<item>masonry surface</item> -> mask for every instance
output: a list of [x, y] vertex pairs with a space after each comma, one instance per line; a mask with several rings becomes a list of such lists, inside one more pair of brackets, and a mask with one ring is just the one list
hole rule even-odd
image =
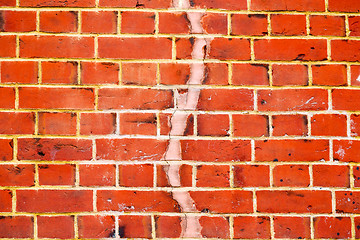
[[112, 238], [173, 239], [177, 238], [258, 239], [360, 239], [360, 1], [356, 0], [0, 0], [0, 238], [29, 239], [97, 239]]

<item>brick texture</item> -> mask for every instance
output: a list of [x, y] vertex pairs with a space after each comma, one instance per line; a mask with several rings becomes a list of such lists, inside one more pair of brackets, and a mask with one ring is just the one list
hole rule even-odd
[[360, 0], [0, 0], [0, 238], [7, 239], [316, 239], [360, 239], [360, 39]]

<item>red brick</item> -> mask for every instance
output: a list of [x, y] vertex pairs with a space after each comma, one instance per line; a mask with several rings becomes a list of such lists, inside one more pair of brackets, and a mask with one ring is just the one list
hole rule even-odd
[[211, 41], [210, 46], [210, 52], [208, 57], [209, 59], [228, 60], [250, 60], [250, 42], [248, 39], [230, 38], [216, 38]]
[[274, 167], [273, 172], [273, 178], [274, 186], [279, 187], [283, 186], [298, 187], [308, 187], [310, 184], [310, 179], [309, 170], [308, 166], [304, 165], [279, 165]]
[[56, 109], [76, 109], [89, 110], [94, 109], [94, 92], [92, 88], [54, 88], [24, 87], [20, 87], [19, 90], [19, 108], [43, 109], [47, 108]]
[[241, 161], [250, 161], [251, 156], [250, 149], [250, 141], [246, 140], [189, 140], [181, 140], [181, 144], [182, 156], [183, 160], [199, 161], [210, 162], [218, 162]]
[[359, 217], [355, 217], [354, 219], [355, 229], [355, 238], [359, 238], [360, 236], [360, 219]]
[[229, 226], [229, 218], [227, 217], [213, 217], [201, 216], [199, 222], [202, 227], [201, 232], [201, 236], [205, 238], [214, 238], [227, 239], [230, 237]]
[[119, 65], [114, 63], [106, 62], [82, 62], [81, 65], [81, 83], [84, 84], [118, 84], [119, 82]]
[[91, 160], [92, 156], [92, 143], [90, 139], [65, 139], [57, 138], [49, 139], [45, 138], [41, 139], [37, 138], [31, 139], [27, 138], [18, 139], [18, 159], [23, 160], [44, 160], [48, 161], [55, 160]]
[[326, 40], [320, 39], [261, 39], [259, 40], [255, 40], [254, 46], [255, 56], [255, 60], [278, 60], [293, 61], [297, 60], [302, 61], [306, 61], [327, 60], [327, 51]]
[[157, 64], [153, 63], [122, 63], [122, 84], [129, 85], [156, 85], [157, 69]]
[[136, 134], [143, 135], [156, 135], [157, 133], [157, 118], [155, 113], [120, 113], [120, 134], [127, 135], [132, 135]]
[[333, 61], [351, 61], [355, 62], [360, 61], [360, 54], [356, 53], [360, 50], [360, 41], [354, 40], [332, 40], [331, 43], [331, 57]]
[[10, 87], [0, 87], [0, 97], [1, 95], [0, 102], [0, 108], [14, 108], [15, 106], [15, 89]]
[[80, 124], [80, 134], [83, 135], [101, 135], [114, 134], [116, 130], [116, 114], [114, 113], [81, 113]]
[[[160, 134], [163, 135], [169, 135], [171, 128], [171, 119], [173, 115], [169, 113], [160, 113], [160, 119], [159, 117], [160, 125]], [[186, 136], [190, 136], [194, 134], [194, 118], [192, 114], [187, 114], [186, 123], [185, 128], [183, 132], [175, 133], [177, 132], [171, 134], [175, 135]]]
[[35, 172], [34, 165], [25, 165], [22, 164], [18, 165], [0, 165], [0, 186], [34, 186], [34, 178]]
[[16, 37], [11, 35], [7, 35], [3, 36], [0, 36], [0, 45], [2, 46], [0, 49], [0, 57], [15, 57], [16, 55]]
[[332, 208], [331, 199], [331, 192], [327, 191], [320, 191], [298, 190], [291, 191], [257, 191], [257, 209], [259, 212], [272, 213], [331, 213]]
[[272, 67], [273, 81], [273, 85], [275, 86], [296, 85], [304, 86], [308, 85], [308, 70], [307, 66], [303, 65], [286, 65], [274, 64]]
[[329, 0], [329, 9], [330, 11], [343, 12], [359, 12], [360, 10], [360, 2], [359, 2], [355, 0], [345, 0], [341, 1], [333, 0]]
[[347, 85], [347, 70], [345, 65], [314, 65], [313, 67], [312, 65], [313, 81], [313, 85], [318, 85], [337, 86], [343, 86]]
[[67, 239], [74, 238], [74, 217], [72, 216], [38, 216], [37, 218], [38, 230], [38, 237], [41, 238], [54, 238]]
[[258, 64], [233, 64], [232, 86], [233, 85], [261, 85], [268, 86], [269, 84], [268, 65]]
[[227, 34], [228, 30], [227, 14], [219, 13], [205, 13], [201, 19], [202, 28], [203, 28], [205, 33], [212, 34]]
[[191, 74], [191, 65], [189, 64], [173, 63], [161, 63], [160, 66], [160, 83], [166, 85], [183, 85], [187, 84], [187, 80], [188, 81]]
[[349, 24], [350, 36], [360, 36], [360, 22], [359, 24], [360, 17], [358, 16], [349, 16], [348, 19]]
[[64, 212], [77, 212], [92, 211], [93, 207], [92, 201], [92, 197], [93, 193], [89, 190], [17, 190], [17, 212], [30, 212], [34, 213], [45, 212], [57, 213]]
[[123, 215], [125, 216], [119, 216], [119, 232], [120, 238], [144, 238], [151, 239], [152, 237], [152, 232], [151, 217], [149, 216]]
[[13, 159], [13, 141], [10, 139], [0, 139], [0, 161], [8, 161]]
[[347, 136], [347, 119], [346, 115], [330, 114], [317, 114], [312, 117], [311, 122], [311, 134], [315, 136]]
[[47, 32], [57, 33], [64, 32], [77, 32], [78, 20], [78, 13], [73, 11], [41, 11], [40, 14], [40, 31]]
[[[190, 33], [190, 22], [189, 20], [186, 12], [160, 12], [159, 15], [159, 33], [170, 34], [186, 34]], [[149, 29], [152, 30], [154, 29], [154, 24], [152, 21]]]
[[34, 133], [35, 123], [35, 118], [34, 113], [18, 112], [0, 112], [0, 134], [32, 134]]
[[269, 187], [270, 183], [269, 182], [269, 166], [261, 165], [237, 165], [235, 166], [234, 167], [234, 186], [237, 187]]
[[124, 33], [147, 34], [151, 34], [155, 33], [155, 13], [151, 12], [123, 11], [125, 12], [121, 12], [121, 32]]
[[79, 0], [73, 1], [53, 0], [21, 0], [20, 6], [29, 7], [95, 7], [95, 0]]
[[113, 11], [82, 11], [81, 14], [82, 19], [81, 30], [84, 33], [117, 33], [117, 12]]
[[256, 161], [277, 161], [304, 162], [319, 161], [323, 160], [328, 161], [329, 159], [329, 142], [326, 140], [267, 140], [262, 141], [260, 140], [255, 142], [255, 153]]
[[306, 217], [285, 217], [277, 216], [279, 217], [274, 217], [274, 227], [275, 237], [278, 238], [296, 239], [309, 238], [311, 237], [310, 226], [310, 218]]
[[342, 16], [336, 16], [316, 15], [312, 15], [314, 16], [310, 16], [310, 35], [331, 36], [345, 36], [345, 18]]
[[67, 185], [74, 186], [75, 184], [75, 165], [67, 164], [60, 164], [52, 165], [46, 164], [42, 164], [38, 166], [39, 182], [40, 185]]
[[115, 186], [115, 181], [116, 169], [115, 165], [108, 165], [98, 164], [96, 165], [92, 164], [92, 165], [87, 164], [85, 165], [80, 165], [79, 168], [80, 182], [80, 186]]
[[1, 224], [0, 233], [0, 237], [3, 238], [33, 238], [34, 236], [33, 217], [27, 216], [4, 216], [0, 218], [0, 226]]
[[43, 62], [41, 63], [42, 71], [42, 83], [45, 84], [77, 84], [77, 74], [78, 76], [77, 67], [78, 66], [77, 62], [73, 62], [67, 61], [69, 62]]
[[202, 114], [197, 116], [197, 132], [199, 136], [229, 136], [229, 126], [230, 128], [229, 116], [224, 114], [211, 115], [207, 114]]
[[349, 167], [347, 166], [325, 165], [314, 165], [313, 168], [313, 185], [315, 186], [328, 187], [350, 187], [349, 172]]
[[146, 139], [132, 139], [127, 138], [123, 139], [96, 139], [97, 153], [97, 159], [112, 160], [130, 161], [143, 160], [160, 160], [163, 156], [166, 151], [167, 147], [167, 141], [162, 140]]
[[[0, 212], [11, 212], [12, 210], [12, 194], [11, 190], [0, 190]], [[5, 234], [1, 232], [1, 228], [0, 230], [0, 237], [2, 233], [3, 234]], [[2, 220], [1, 218], [0, 221]], [[3, 227], [3, 224], [2, 225]]]
[[323, 89], [276, 89], [272, 90], [258, 90], [258, 107], [259, 111], [296, 111], [303, 110], [301, 111], [315, 110], [326, 110], [328, 107], [328, 95], [327, 90]]
[[[191, 74], [191, 64], [171, 63], [160, 63], [160, 83], [167, 85], [185, 85], [188, 81]], [[228, 68], [227, 64], [223, 63], [205, 63], [205, 76], [203, 80], [203, 84], [210, 85], [228, 85]]]
[[[354, 166], [353, 169], [354, 185], [354, 187], [360, 187], [360, 167], [358, 166]], [[360, 228], [359, 229], [360, 231]]]
[[120, 165], [119, 168], [119, 182], [120, 186], [131, 187], [153, 187], [153, 180], [154, 166], [150, 164], [141, 164], [137, 165]]
[[170, 8], [172, 4], [172, 0], [100, 0], [99, 5], [99, 6], [104, 7], [117, 7], [136, 8], [159, 8], [157, 9], [166, 8], [164, 9]]
[[333, 151], [334, 159], [335, 161], [346, 162], [359, 162], [360, 160], [360, 153], [358, 150], [360, 146], [360, 141], [354, 140], [334, 140], [333, 145], [334, 143]]
[[185, 219], [177, 216], [155, 216], [156, 232], [156, 236], [160, 238], [178, 238], [181, 236], [182, 230], [181, 222]]
[[260, 0], [252, 0], [250, 10], [267, 11], [325, 11], [325, 4], [324, 0], [266, 0], [268, 1]]
[[355, 213], [359, 213], [360, 211], [359, 204], [360, 206], [360, 192], [342, 191], [338, 191], [334, 194], [336, 194], [336, 212], [341, 213], [350, 213], [354, 214]]
[[[35, 31], [36, 29], [36, 12], [34, 11], [0, 11], [0, 17], [2, 24], [0, 27], [0, 32], [28, 32]], [[0, 6], [3, 5], [0, 1]]]
[[197, 210], [202, 212], [217, 213], [248, 213], [253, 212], [252, 204], [253, 206], [252, 191], [234, 190], [223, 190], [221, 191], [190, 191], [190, 197], [194, 200], [195, 204]]
[[247, 4], [246, 0], [193, 0], [192, 2], [192, 6], [201, 8], [212, 9], [218, 9], [237, 10], [246, 10], [247, 8]]
[[276, 14], [271, 16], [271, 22], [272, 34], [275, 35], [283, 35], [287, 36], [298, 35], [306, 35], [306, 16], [304, 15]]
[[350, 124], [351, 136], [360, 136], [360, 115], [356, 114], [352, 114], [350, 117]]
[[354, 86], [360, 86], [360, 77], [359, 79], [360, 73], [360, 66], [356, 65], [353, 65], [350, 67], [351, 71], [351, 85]]
[[229, 187], [230, 185], [230, 173], [229, 166], [225, 165], [199, 165], [201, 166], [197, 166], [196, 185], [198, 187]]
[[306, 136], [308, 131], [308, 127], [307, 126], [308, 124], [306, 115], [274, 115], [273, 117], [272, 115], [272, 120], [273, 136]]
[[102, 216], [92, 215], [90, 216], [80, 216], [78, 217], [78, 221], [79, 237], [82, 238], [109, 238], [116, 237], [114, 233], [115, 231], [115, 217], [113, 216]]
[[177, 202], [172, 198], [171, 193], [162, 191], [144, 191], [122, 190], [98, 190], [97, 195], [97, 207], [98, 211], [115, 211], [138, 212], [179, 212], [180, 208]]
[[94, 37], [82, 37], [60, 36], [50, 36], [45, 35], [41, 36], [20, 36], [20, 57], [27, 58], [90, 58], [94, 57]]
[[271, 237], [270, 226], [270, 221], [269, 217], [258, 217], [246, 216], [242, 216], [240, 217], [234, 217], [234, 237], [238, 239], [270, 239]]
[[256, 36], [260, 36], [267, 35], [268, 33], [268, 29], [267, 15], [263, 14], [232, 14], [231, 17], [232, 26], [231, 29], [231, 35], [241, 35]]
[[318, 217], [314, 218], [314, 228], [315, 238], [324, 238], [343, 239], [347, 239], [351, 238], [351, 219], [348, 217]]
[[203, 84], [210, 85], [228, 85], [228, 65], [225, 63], [205, 63], [205, 74], [203, 82]]
[[193, 59], [193, 47], [197, 39], [193, 37], [191, 38], [178, 38], [175, 40], [176, 44], [176, 59]]
[[[38, 70], [38, 66], [37, 62], [29, 61], [10, 62], [6, 61], [7, 62], [1, 62], [1, 82], [4, 83], [37, 83], [38, 79], [37, 80], [38, 74], [37, 75]], [[21, 69], [21, 71], [18, 70]]]
[[[205, 58], [211, 59], [226, 60], [250, 60], [250, 42], [248, 39], [232, 38], [213, 38], [210, 43], [210, 51]], [[176, 40], [176, 55], [177, 59], [192, 59], [193, 45], [195, 44], [196, 38], [180, 38]]]
[[[189, 165], [183, 164], [179, 166], [179, 170], [178, 171], [180, 179], [180, 186], [183, 187], [191, 187], [192, 185], [192, 169], [193, 169], [191, 165]], [[170, 187], [171, 185], [169, 184], [167, 175], [165, 171], [165, 169], [169, 167], [169, 165], [158, 165], [156, 166], [157, 170], [157, 186], [160, 187]]]
[[360, 91], [357, 89], [333, 89], [332, 91], [332, 95], [333, 109], [336, 110], [345, 110], [356, 111], [360, 109], [360, 102], [356, 101], [354, 101], [354, 99], [358, 99], [360, 96]]
[[254, 137], [269, 136], [269, 126], [268, 117], [263, 115], [233, 115], [233, 118], [234, 136], [250, 137]]
[[41, 112], [38, 114], [39, 134], [44, 135], [50, 134], [53, 135], [75, 135], [76, 133], [76, 113], [69, 113], [57, 112], [59, 113], [54, 112], [54, 113]]
[[7, 6], [11, 6], [15, 7], [16, 5], [16, 0], [0, 0], [0, 6], [2, 7]]
[[173, 107], [173, 94], [171, 90], [144, 89], [142, 88], [121, 88], [115, 89], [105, 88], [99, 90], [99, 109], [105, 110], [106, 109], [157, 109], [161, 110]]
[[166, 38], [154, 38], [150, 37], [142, 38], [124, 38], [100, 37], [98, 41], [99, 41], [99, 57], [103, 58], [120, 59], [171, 59], [172, 53], [172, 43], [170, 39]]
[[217, 110], [222, 110], [224, 111], [229, 110], [233, 111], [240, 110], [253, 110], [253, 91], [248, 89], [202, 89], [200, 93], [199, 101], [197, 106], [198, 110], [212, 111]]

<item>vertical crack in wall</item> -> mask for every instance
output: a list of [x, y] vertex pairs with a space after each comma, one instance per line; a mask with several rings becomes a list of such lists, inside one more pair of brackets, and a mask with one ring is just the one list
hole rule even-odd
[[[201, 85], [205, 77], [205, 67], [204, 62], [191, 63], [191, 72], [187, 83], [188, 87], [187, 91], [177, 94], [176, 98], [177, 102], [174, 113], [171, 117], [170, 122], [171, 129], [169, 135], [169, 144], [162, 160], [168, 161], [168, 165], [164, 166], [164, 170], [167, 176], [169, 184], [172, 188], [172, 195], [174, 200], [179, 204], [181, 211], [185, 213], [194, 212], [198, 212], [194, 202], [189, 192], [184, 190], [176, 189], [176, 187], [181, 187], [180, 170], [180, 164], [171, 164], [171, 160], [182, 160], [181, 148], [180, 141], [171, 137], [176, 136], [180, 136], [184, 135], [189, 115], [186, 111], [189, 110], [195, 110], [197, 106], [200, 93], [200, 89], [193, 88], [192, 85]], [[202, 228], [199, 221], [200, 216], [186, 215], [181, 219], [181, 237], [192, 238], [202, 238], [201, 232]], [[200, 60], [204, 60], [210, 48], [209, 46], [210, 40], [204, 38], [196, 37], [193, 45], [192, 54], [192, 59]], [[189, 20], [190, 24], [189, 26], [192, 34], [204, 34], [204, 31], [201, 24], [201, 19], [204, 14], [203, 12], [187, 12], [187, 16]], [[187, 0], [174, 0], [173, 5], [176, 8], [184, 9], [185, 10], [190, 8], [190, 2]]]

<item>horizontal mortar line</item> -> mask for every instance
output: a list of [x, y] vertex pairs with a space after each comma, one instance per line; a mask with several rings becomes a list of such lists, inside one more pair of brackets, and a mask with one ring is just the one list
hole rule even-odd
[[[336, 61], [325, 60], [319, 61], [301, 61], [297, 60], [293, 61], [281, 60], [231, 60], [207, 59], [178, 59], [174, 60], [170, 59], [123, 59], [101, 58], [41, 58], [43, 57], [35, 58], [1, 58], [0, 56], [0, 61], [7, 62], [7, 61], [32, 62], [47, 62], [49, 61], [66, 62], [72, 61], [77, 62], [90, 62], [103, 63], [101, 62], [110, 63], [122, 64], [133, 63], [147, 63], [162, 64], [166, 63], [179, 64], [207, 63], [232, 64], [269, 64], [298, 65], [306, 65], [304, 66], [313, 65], [351, 65], [360, 65], [360, 62]], [[47, 84], [43, 83], [41, 84], [48, 85], [56, 85], [51, 83]]]
[[176, 192], [199, 191], [207, 192], [209, 191], [213, 192], [224, 191], [280, 191], [330, 191], [339, 192], [343, 191], [360, 192], [360, 188], [329, 187], [232, 187], [234, 188], [228, 187], [140, 187], [108, 186], [94, 186], [90, 187], [86, 186], [51, 186], [45, 185], [47, 186], [26, 187], [22, 186], [0, 187], [0, 189], [5, 190], [67, 190], [76, 191], [85, 190], [98, 191], [102, 190], [121, 191], [130, 191], [147, 192], [158, 191], [171, 192], [176, 191]]
[[198, 85], [194, 84], [188, 85], [109, 85], [105, 84], [99, 85], [69, 85], [65, 84], [61, 85], [47, 84], [18, 84], [20, 83], [12, 84], [1, 84], [0, 82], [0, 87], [13, 87], [26, 88], [31, 87], [38, 88], [75, 89], [89, 89], [98, 88], [99, 90], [104, 89], [141, 89], [169, 90], [200, 89], [198, 90], [207, 89], [231, 89], [235, 90], [237, 89], [260, 90], [277, 90], [281, 89], [286, 90], [290, 90], [294, 89], [301, 90], [306, 90], [321, 89], [325, 90], [342, 89], [349, 90], [353, 89], [356, 90], [360, 89], [360, 86], [304, 86], [280, 86], [248, 85]]
[[127, 216], [129, 215], [146, 216], [154, 215], [159, 216], [182, 216], [186, 215], [195, 216], [223, 217], [246, 217], [250, 216], [259, 217], [288, 217], [292, 216], [297, 217], [327, 217], [325, 216], [334, 217], [359, 217], [360, 214], [356, 213], [267, 213], [263, 212], [239, 213], [213, 213], [191, 212], [136, 212], [114, 211], [99, 211], [97, 212], [63, 212], [56, 213], [42, 212], [38, 213], [22, 212], [10, 213], [4, 212], [0, 213], [2, 217], [3, 216], [30, 216], [28, 217], [37, 216], [86, 216], [90, 215], [95, 216], [99, 215], [102, 216]]
[[118, 37], [127, 38], [170, 38], [174, 37], [187, 39], [188, 38], [213, 38], [230, 39], [234, 38], [243, 39], [248, 39], [259, 40], [264, 39], [268, 40], [273, 39], [283, 40], [288, 39], [307, 40], [311, 39], [318, 40], [360, 40], [358, 36], [331, 36], [323, 35], [325, 36], [302, 35], [295, 35], [291, 36], [285, 35], [266, 35], [262, 36], [240, 35], [214, 34], [161, 34], [163, 33], [155, 34], [127, 34], [129, 33], [114, 34], [82, 33], [80, 34], [76, 32], [73, 33], [69, 32], [62, 32], [58, 33], [52, 32], [1, 32], [0, 36], [16, 35], [21, 37], [22, 36], [46, 36], [69, 37], [95, 37], [120, 38]]
[[329, 12], [323, 11], [307, 11], [285, 10], [261, 10], [246, 10], [248, 9], [240, 10], [217, 9], [215, 8], [192, 8], [188, 9], [178, 8], [135, 8], [135, 6], [131, 8], [129, 7], [74, 7], [60, 6], [56, 7], [46, 6], [39, 7], [25, 6], [13, 7], [11, 6], [7, 7], [1, 6], [0, 10], [7, 10], [30, 11], [28, 10], [37, 11], [80, 11], [78, 10], [87, 11], [118, 11], [141, 12], [199, 12], [220, 13], [224, 13], [237, 14], [235, 13], [244, 14], [283, 14], [304, 15], [308, 14], [313, 15], [318, 15], [341, 16], [348, 15], [359, 16], [360, 14], [359, 12], [343, 12], [333, 11]]
[[360, 65], [360, 61], [345, 61], [321, 60], [310, 61], [290, 60], [265, 60], [261, 59], [249, 60], [251, 59], [246, 60], [226, 59], [222, 60], [218, 59], [178, 59], [174, 60], [169, 58], [170, 59], [137, 59], [115, 58], [81, 58], [61, 57], [57, 58], [51, 57], [19, 57], [21, 58], [13, 57], [4, 57], [0, 59], [0, 61], [56, 61], [60, 62], [75, 61], [99, 62], [122, 63], [180, 63], [178, 64], [187, 63], [230, 63], [234, 64], [237, 63], [242, 64], [246, 63], [253, 64], [285, 64], [292, 65], [290, 64], [310, 65], [319, 64], [317, 65], [336, 64], [343, 64]]
[[[216, 115], [226, 115], [224, 114], [233, 115], [290, 115], [299, 115], [334, 114], [344, 115], [351, 114], [360, 114], [360, 110], [356, 111], [336, 110], [324, 110], [298, 111], [294, 110], [290, 111], [253, 111], [245, 110], [231, 111], [215, 110], [211, 111], [197, 110], [178, 110], [177, 108], [177, 112], [182, 113], [192, 114], [199, 115], [203, 114]], [[143, 113], [150, 113], [171, 114], [175, 111], [173, 108], [162, 110], [144, 110], [130, 109], [118, 110], [114, 109], [110, 110], [96, 110], [62, 109], [48, 109], [45, 108], [41, 109], [0, 109], [0, 112], [9, 113], [55, 113], [59, 112], [68, 113], [77, 113], [84, 114], [88, 113], [97, 114], [108, 113], [106, 114], [117, 113], [132, 113], [136, 114]], [[84, 136], [90, 136], [89, 134]], [[143, 136], [149, 136], [148, 134]], [[102, 136], [107, 136], [106, 134]], [[282, 135], [278, 137], [283, 137]], [[306, 137], [305, 135], [301, 137]]]
[[[360, 162], [341, 162], [337, 161], [333, 162], [326, 161], [320, 162], [303, 162], [293, 161], [283, 162], [279, 162], [267, 161], [269, 162], [260, 161], [256, 162], [252, 161], [234, 162], [235, 161], [218, 162], [182, 160], [159, 160], [137, 161], [130, 161], [108, 160], [92, 160], [68, 161], [62, 160], [58, 161], [50, 160], [20, 160], [16, 161], [6, 161], [0, 162], [0, 166], [7, 165], [11, 166], [14, 165], [32, 165], [36, 164], [43, 165], [72, 165], [76, 164], [80, 166], [83, 165], [117, 165], [121, 166], [132, 165], [140, 165], [147, 164], [160, 166], [175, 165], [180, 165], [203, 166], [201, 165], [222, 166], [227, 165], [230, 167], [241, 166], [245, 165], [252, 166], [258, 165], [267, 166], [274, 166], [295, 165], [318, 166], [344, 166], [355, 167], [360, 166]], [[67, 184], [62, 186], [68, 186]]]
[[[336, 136], [274, 136], [246, 137], [236, 136], [232, 137], [228, 136], [224, 137], [214, 136], [182, 136], [171, 136], [171, 139], [184, 140], [225, 140], [229, 141], [232, 140], [256, 140], [260, 141], [269, 140], [356, 140], [360, 138], [360, 137]], [[110, 135], [83, 135], [79, 136], [75, 135], [70, 136], [68, 135], [28, 135], [22, 134], [7, 135], [3, 134], [5, 135], [0, 135], [0, 139], [18, 138], [19, 139], [29, 138], [50, 139], [94, 139], [92, 140], [103, 139], [113, 140], [120, 139], [143, 139], [164, 140], [168, 140], [170, 139], [168, 135], [163, 135], [159, 136], [153, 135], [118, 135], [114, 134]]]
[[254, 61], [250, 60], [240, 60], [232, 59], [228, 60], [210, 59], [201, 60], [201, 59], [196, 60], [184, 59], [173, 60], [169, 59], [132, 59], [110, 58], [66, 58], [62, 57], [58, 58], [50, 57], [49, 58], [39, 57], [25, 58], [27, 57], [18, 58], [14, 57], [14, 58], [8, 57], [10, 58], [0, 58], [0, 61], [55, 61], [59, 62], [76, 61], [98, 62], [121, 63], [175, 63], [179, 64], [186, 63], [190, 64], [193, 63], [228, 63], [237, 64], [235, 63], [244, 64], [248, 63], [251, 64], [281, 64], [292, 65], [296, 64], [303, 65], [319, 65], [334, 64], [339, 65], [341, 64], [360, 65], [360, 61], [337, 61], [327, 60], [317, 61], [281, 60], [269, 60], [255, 59]]
[[180, 160], [173, 160], [169, 161], [161, 160], [135, 161], [108, 160], [100, 160], [84, 161], [82, 160], [74, 161], [58, 160], [60, 161], [42, 160], [37, 161], [35, 160], [20, 160], [16, 161], [11, 161], [1, 162], [0, 165], [32, 165], [36, 164], [43, 165], [65, 165], [63, 164], [72, 165], [116, 165], [120, 166], [124, 165], [139, 165], [146, 164], [162, 166], [169, 165], [189, 165], [193, 166], [210, 165], [222, 166], [227, 165], [231, 167], [247, 165], [251, 165], [274, 166], [292, 165], [323, 166], [343, 166], [356, 167], [360, 166], [360, 162], [339, 162], [321, 161], [323, 162], [318, 161], [308, 162], [304, 161], [284, 162], [262, 161], [246, 161], [238, 162], [234, 161], [214, 162], [208, 161], [206, 162], [202, 161]]

